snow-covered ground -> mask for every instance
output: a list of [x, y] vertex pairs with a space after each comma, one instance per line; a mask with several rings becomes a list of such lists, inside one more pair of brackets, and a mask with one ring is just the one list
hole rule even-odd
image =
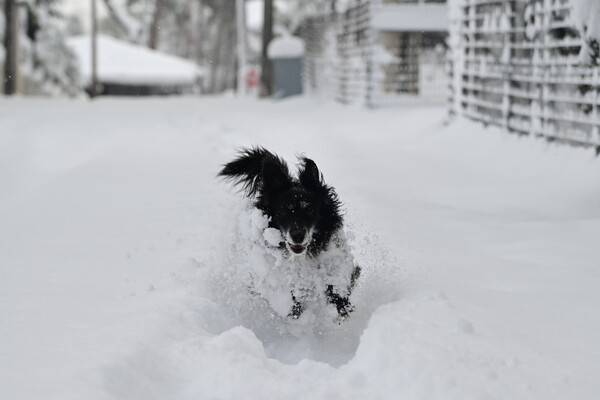
[[[597, 399], [600, 394], [600, 282], [600, 163], [591, 152], [510, 135], [459, 120], [445, 127], [445, 108], [409, 101], [397, 108], [371, 111], [300, 99], [279, 103], [228, 98], [204, 99], [104, 99], [96, 101], [1, 99], [0, 105], [0, 397], [7, 399], [522, 399]], [[265, 307], [234, 309], [223, 295], [238, 277], [226, 273], [243, 254], [236, 254], [237, 224], [244, 210], [240, 196], [214, 177], [221, 164], [230, 159], [235, 147], [259, 143], [290, 159], [302, 152], [315, 159], [328, 181], [336, 187], [347, 211], [347, 231], [365, 273], [353, 298], [358, 310], [341, 326], [325, 320], [309, 325], [272, 318]]]

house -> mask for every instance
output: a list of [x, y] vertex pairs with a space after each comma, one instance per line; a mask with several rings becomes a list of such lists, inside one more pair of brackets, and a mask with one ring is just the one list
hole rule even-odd
[[304, 73], [306, 90], [332, 97], [343, 103], [358, 103], [373, 107], [384, 105], [406, 94], [426, 94], [446, 102], [448, 83], [444, 56], [449, 25], [447, 5], [445, 1], [405, 0], [377, 0], [365, 1], [353, 0], [345, 9], [338, 12], [312, 16], [304, 20], [300, 32], [306, 43], [305, 69]]
[[[200, 93], [205, 72], [203, 68], [189, 60], [103, 35], [99, 35], [97, 41], [97, 73], [99, 86], [98, 90], [100, 95], [133, 96], [164, 95]], [[68, 43], [80, 60], [80, 69], [84, 87], [89, 92], [92, 83], [91, 40], [90, 36], [79, 36], [68, 39]]]

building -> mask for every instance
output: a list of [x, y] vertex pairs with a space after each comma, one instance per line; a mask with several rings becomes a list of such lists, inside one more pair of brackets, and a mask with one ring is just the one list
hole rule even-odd
[[448, 11], [445, 1], [398, 1], [372, 0], [372, 1], [352, 1], [347, 8], [338, 12], [315, 16], [305, 19], [300, 32], [306, 42], [305, 73], [305, 86], [308, 91], [334, 98], [343, 103], [358, 103], [373, 107], [385, 105], [404, 95], [424, 94], [440, 101], [446, 101], [448, 84], [446, 70], [445, 51], [447, 34], [449, 26]]
[[[97, 73], [99, 86], [98, 90], [100, 95], [117, 95], [132, 96], [188, 94], [201, 92], [204, 75], [204, 70], [192, 61], [106, 36], [100, 35], [97, 40], [97, 50], [98, 58]], [[79, 36], [68, 39], [68, 43], [80, 60], [80, 69], [84, 87], [89, 92], [92, 82], [91, 41], [90, 36]]]

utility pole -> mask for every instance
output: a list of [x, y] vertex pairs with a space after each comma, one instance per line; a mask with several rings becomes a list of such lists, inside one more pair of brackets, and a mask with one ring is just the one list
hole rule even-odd
[[7, 95], [13, 95], [16, 93], [17, 81], [17, 38], [16, 23], [17, 25], [16, 10], [16, 0], [4, 0], [4, 12], [6, 20], [5, 27], [4, 43], [5, 49], [4, 76], [4, 93]]
[[91, 64], [92, 68], [91, 87], [90, 92], [90, 96], [93, 98], [98, 95], [98, 84], [97, 63], [98, 59], [97, 54], [97, 0], [91, 0], [91, 17], [92, 21], [91, 28], [91, 42], [92, 40], [91, 46], [92, 52], [91, 56], [92, 60]]
[[267, 97], [272, 95], [272, 68], [271, 61], [268, 57], [267, 52], [268, 46], [273, 37], [273, 0], [264, 0], [264, 12], [263, 21], [262, 42], [261, 65], [261, 97]]
[[237, 77], [237, 96], [246, 94], [245, 74], [246, 76], [246, 48], [245, 44], [246, 36], [245, 2], [245, 0], [236, 0], [236, 20], [237, 42], [237, 62], [238, 66]]

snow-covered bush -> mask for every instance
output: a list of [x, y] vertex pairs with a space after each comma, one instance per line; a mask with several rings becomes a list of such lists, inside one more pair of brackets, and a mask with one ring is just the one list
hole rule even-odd
[[[19, 19], [18, 62], [20, 80], [23, 86], [20, 90], [25, 94], [60, 94], [77, 95], [81, 90], [78, 62], [73, 52], [66, 46], [65, 35], [63, 31], [63, 18], [56, 6], [59, 0], [29, 0], [23, 2], [23, 7], [19, 7], [17, 14]], [[5, 19], [0, 11], [0, 38], [4, 33]], [[5, 50], [2, 44], [0, 52], [0, 61], [3, 61]]]
[[59, 91], [70, 95], [74, 95], [81, 91], [78, 62], [76, 56], [66, 44], [64, 34], [59, 26], [59, 15], [55, 13], [51, 5], [44, 6], [42, 5], [30, 9], [30, 15], [37, 19], [38, 27], [32, 39], [32, 65], [34, 70], [38, 70], [43, 76], [42, 78], [45, 84], [53, 87]]

